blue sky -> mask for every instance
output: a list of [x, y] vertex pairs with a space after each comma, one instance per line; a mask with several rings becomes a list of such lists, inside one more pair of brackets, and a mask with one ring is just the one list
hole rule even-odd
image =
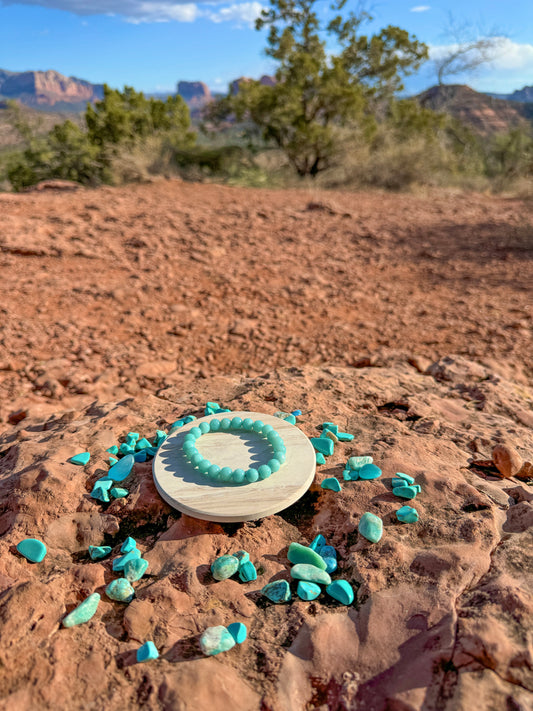
[[[145, 91], [172, 91], [178, 80], [202, 80], [215, 90], [225, 90], [229, 81], [242, 75], [256, 77], [273, 71], [274, 65], [264, 56], [265, 34], [253, 30], [253, 22], [266, 0], [218, 2], [179, 2], [168, 0], [0, 0], [0, 68], [16, 71], [54, 69], [64, 74], [118, 87], [128, 84]], [[444, 31], [450, 11], [459, 23], [468, 21], [479, 32], [505, 35], [498, 59], [472, 76], [454, 78], [455, 83], [468, 83], [477, 90], [507, 93], [533, 83], [533, 0], [391, 0], [371, 3], [375, 21], [364, 28], [366, 32], [376, 31], [389, 23], [403, 27], [429, 45], [434, 56], [453, 41]], [[434, 76], [429, 65], [407, 81], [408, 90], [415, 92], [434, 84]], [[321, 2], [317, 6], [320, 15], [327, 18], [329, 3]], [[355, 0], [348, 0], [348, 7], [355, 6]]]

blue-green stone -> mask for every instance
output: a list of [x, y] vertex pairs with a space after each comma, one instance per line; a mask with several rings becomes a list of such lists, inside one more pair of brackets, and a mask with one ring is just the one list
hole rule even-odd
[[417, 510], [415, 508], [408, 506], [402, 506], [396, 513], [397, 519], [404, 523], [414, 523], [418, 521], [419, 517]]
[[242, 582], [249, 582], [257, 579], [257, 572], [255, 567], [252, 562], [248, 560], [248, 561], [241, 563], [239, 567], [239, 577]]
[[336, 477], [330, 477], [323, 480], [321, 484], [321, 488], [331, 490], [336, 492], [340, 492], [342, 487], [340, 483]]
[[394, 475], [397, 477], [404, 480], [405, 481], [409, 484], [411, 485], [415, 483], [415, 479], [411, 476], [401, 472], [398, 472]]
[[238, 559], [240, 564], [241, 565], [246, 562], [250, 560], [250, 557], [248, 552], [244, 550], [241, 549], [234, 553], [232, 555]]
[[239, 483], [239, 484], [243, 482], [245, 478], [245, 471], [242, 469], [238, 468], [233, 471], [232, 478], [235, 483]]
[[207, 472], [207, 476], [211, 479], [215, 480], [218, 479], [219, 474], [221, 470], [221, 467], [215, 464], [212, 464], [209, 468]]
[[92, 560], [98, 560], [104, 558], [111, 553], [112, 549], [110, 546], [91, 546], [91, 544], [88, 548], [89, 555]]
[[114, 559], [112, 567], [114, 571], [123, 571], [126, 564], [131, 560], [141, 557], [141, 553], [138, 549], [134, 549], [121, 556]]
[[156, 430], [156, 436], [154, 442], [155, 445], [158, 446], [167, 438], [167, 434], [164, 431], [160, 430]]
[[237, 430], [241, 429], [242, 424], [242, 420], [243, 421], [241, 417], [236, 416], [236, 417], [231, 418], [230, 429]]
[[201, 437], [202, 433], [201, 429], [198, 426], [194, 426], [189, 430], [188, 434], [192, 435], [197, 439]]
[[361, 467], [358, 473], [361, 480], [370, 480], [375, 479], [381, 476], [382, 470], [373, 463], [367, 463]]
[[140, 452], [135, 452], [134, 457], [134, 461], [140, 463], [146, 462], [148, 457], [148, 453], [146, 449], [142, 450], [138, 451]]
[[337, 436], [339, 440], [339, 441], [343, 442], [347, 441], [351, 441], [354, 439], [354, 435], [349, 433], [341, 432], [336, 432]]
[[70, 627], [87, 622], [93, 617], [97, 609], [100, 599], [100, 594], [94, 593], [89, 596], [66, 616], [62, 621], [62, 625], [67, 628]]
[[38, 563], [43, 560], [47, 552], [45, 544], [38, 539], [30, 538], [23, 540], [17, 544], [16, 548], [19, 553], [31, 562]]
[[135, 461], [133, 454], [127, 454], [109, 469], [106, 477], [116, 482], [120, 482], [127, 478], [132, 471]]
[[275, 432], [274, 428], [273, 426], [269, 424], [265, 424], [262, 429], [262, 434], [266, 437], [267, 437], [269, 433]]
[[302, 600], [309, 601], [316, 599], [321, 593], [321, 588], [317, 584], [304, 581], [300, 580], [297, 586], [297, 594]]
[[286, 461], [286, 454], [284, 451], [280, 450], [274, 450], [273, 454], [273, 458], [276, 459], [282, 464]]
[[122, 553], [128, 553], [137, 548], [136, 542], [134, 538], [128, 536], [125, 540], [121, 546], [120, 551]]
[[348, 469], [344, 469], [343, 472], [343, 480], [346, 481], [352, 481], [352, 473], [353, 473], [357, 474], [356, 479], [358, 478], [357, 472], [353, 472], [353, 470]]
[[211, 463], [208, 459], [203, 459], [203, 461], [198, 464], [198, 468], [201, 473], [206, 474], [210, 467], [211, 467]]
[[319, 465], [325, 464], [326, 461], [324, 455], [320, 452], [316, 452], [315, 454], [316, 464]]
[[141, 558], [132, 559], [127, 562], [124, 567], [124, 577], [130, 582], [139, 581], [148, 568], [148, 561], [147, 561], [141, 557]]
[[412, 484], [414, 485], [411, 485], [413, 489], [415, 489], [417, 493], [421, 493], [421, 486], [417, 484]]
[[108, 491], [112, 487], [113, 481], [106, 477], [104, 477], [96, 481], [90, 494], [91, 497], [106, 503], [110, 501]]
[[226, 417], [227, 418], [222, 418], [220, 422], [220, 429], [224, 431], [228, 431], [230, 429], [231, 425], [231, 421], [230, 419]]
[[277, 472], [280, 468], [281, 466], [280, 462], [276, 459], [273, 458], [268, 461], [267, 464], [271, 471], [273, 473]]
[[206, 403], [206, 407], [207, 407], [214, 410], [218, 410], [220, 407], [219, 403], [215, 402], [208, 402]]
[[137, 650], [136, 655], [136, 659], [137, 663], [141, 663], [150, 660], [154, 660], [158, 658], [159, 654], [157, 649], [155, 645], [152, 641], [147, 641]]
[[234, 647], [236, 643], [234, 638], [228, 630], [222, 625], [207, 628], [201, 636], [199, 642], [203, 653], [208, 656], [213, 656], [226, 651]]
[[321, 549], [326, 545], [326, 541], [325, 537], [321, 534], [318, 534], [313, 540], [309, 547], [310, 548], [318, 553], [320, 553]]
[[283, 418], [286, 421], [293, 425], [297, 424], [296, 423], [296, 417], [292, 414], [288, 414], [287, 416]]
[[245, 472], [245, 476], [248, 482], [252, 483], [257, 481], [259, 477], [259, 475], [258, 471], [254, 468], [250, 468]]
[[328, 585], [332, 582], [329, 574], [325, 570], [313, 565], [307, 564], [297, 564], [292, 567], [290, 575], [293, 579], [302, 580], [319, 584]]
[[157, 452], [157, 447], [153, 447], [148, 448], [145, 450], [147, 454], [147, 456], [152, 457], [154, 457]]
[[186, 455], [191, 456], [196, 450], [196, 448], [195, 443], [189, 440], [190, 441], [185, 441], [183, 444], [183, 451], [184, 451]]
[[237, 572], [240, 564], [239, 559], [235, 556], [226, 554], [226, 555], [221, 556], [214, 561], [211, 566], [211, 572], [214, 579], [220, 581], [229, 578]]
[[347, 463], [347, 467], [355, 471], [357, 471], [367, 464], [373, 464], [373, 457], [369, 456], [354, 456], [349, 458]]
[[188, 415], [183, 418], [184, 423], [187, 424], [191, 422], [196, 420], [196, 417], [193, 415]]
[[332, 440], [326, 437], [321, 438], [310, 438], [310, 441], [316, 451], [320, 452], [326, 456], [332, 455], [334, 451], [334, 444]]
[[397, 486], [393, 489], [393, 493], [397, 496], [408, 499], [412, 499], [416, 497], [417, 493], [420, 493], [412, 486], [407, 485], [405, 486]]
[[253, 424], [252, 428], [254, 432], [260, 433], [262, 432], [264, 425], [264, 423], [260, 420], [256, 420]]
[[123, 488], [117, 487], [112, 487], [109, 492], [114, 499], [118, 499], [126, 497], [129, 493], [129, 491]]
[[196, 440], [198, 439], [195, 435], [190, 432], [184, 436], [183, 441], [183, 446], [187, 443], [191, 443], [194, 445], [196, 444]]
[[130, 602], [133, 598], [135, 592], [130, 582], [124, 578], [120, 578], [112, 581], [108, 585], [105, 590], [108, 597], [113, 600], [123, 602]]
[[110, 456], [108, 459], [109, 465], [111, 466], [118, 462], [117, 458]]
[[398, 486], [406, 486], [407, 484], [406, 480], [405, 480], [401, 478], [392, 478], [391, 483], [393, 489]]
[[210, 431], [212, 432], [216, 432], [220, 430], [220, 420], [216, 419], [214, 419], [209, 422]]
[[229, 467], [226, 466], [221, 469], [219, 473], [218, 477], [220, 481], [227, 482], [232, 480], [233, 470]]
[[243, 421], [242, 426], [245, 431], [251, 431], [253, 428], [253, 420], [250, 418], [245, 418]]
[[206, 434], [210, 431], [210, 427], [209, 423], [204, 421], [199, 424], [199, 428], [202, 433], [202, 434]]
[[337, 567], [337, 555], [336, 551], [333, 546], [324, 545], [320, 551], [320, 555], [324, 561], [326, 565], [326, 571], [330, 574], [336, 571]]
[[132, 454], [135, 452], [135, 448], [132, 446], [126, 443], [122, 443], [119, 450], [122, 454], [126, 455], [128, 454]]
[[330, 422], [326, 422], [322, 423], [322, 430], [325, 431], [330, 431], [336, 435], [338, 432], [338, 425], [335, 424]]
[[191, 460], [192, 465], [196, 467], [202, 462], [204, 458], [203, 457], [200, 453], [196, 453], [192, 455]]
[[237, 622], [229, 624], [227, 627], [228, 632], [231, 634], [237, 644], [242, 644], [246, 640], [247, 636], [247, 630], [246, 626], [242, 623]]
[[292, 542], [289, 547], [287, 556], [289, 561], [294, 564], [307, 564], [315, 566], [322, 570], [326, 570], [326, 565], [320, 554], [311, 548], [300, 544], [296, 542]]
[[114, 445], [105, 450], [107, 451], [107, 452], [114, 455], [118, 454], [119, 450], [118, 446]]
[[377, 542], [381, 539], [383, 531], [383, 524], [381, 518], [371, 513], [367, 512], [362, 515], [358, 525], [358, 530], [361, 535], [371, 542]]
[[262, 465], [260, 466], [259, 466], [257, 472], [258, 470], [259, 479], [263, 480], [271, 476], [272, 472], [272, 471], [268, 465]]
[[341, 579], [337, 579], [326, 588], [326, 593], [338, 601], [345, 605], [350, 605], [354, 599], [354, 592], [351, 585], [348, 581]]
[[82, 452], [84, 453], [77, 454], [70, 458], [70, 462], [81, 466], [85, 465], [89, 462], [90, 458], [90, 453], [88, 452]]
[[287, 417], [289, 413], [281, 411], [277, 411], [274, 415], [274, 417], [281, 419], [285, 419], [286, 415]]
[[127, 435], [128, 438], [132, 438], [135, 441], [139, 440], [140, 434], [136, 432], [129, 432]]
[[289, 583], [285, 580], [276, 580], [276, 581], [269, 583], [262, 588], [261, 592], [271, 601], [275, 603], [281, 603], [291, 601], [291, 593]]

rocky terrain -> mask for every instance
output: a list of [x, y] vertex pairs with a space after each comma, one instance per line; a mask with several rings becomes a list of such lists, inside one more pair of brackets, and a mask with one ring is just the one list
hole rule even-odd
[[[282, 711], [529, 711], [533, 702], [533, 600], [532, 596], [533, 450], [530, 303], [533, 214], [527, 201], [476, 195], [433, 194], [426, 196], [259, 191], [161, 180], [132, 188], [61, 191], [50, 186], [23, 195], [0, 195], [0, 670], [0, 709], [124, 709]], [[266, 412], [302, 410], [299, 427], [312, 438], [322, 421], [336, 421], [355, 441], [337, 445], [305, 497], [290, 508], [256, 522], [224, 525], [193, 520], [167, 507], [154, 489], [150, 463], [135, 465], [126, 497], [105, 505], [89, 496], [94, 481], [107, 471], [107, 449], [133, 430], [149, 437], [186, 413], [201, 415], [207, 399], [232, 409]], [[315, 601], [273, 605], [258, 592], [267, 582], [288, 576], [287, 546], [293, 541], [308, 544], [319, 531], [339, 551], [339, 576], [351, 581], [357, 598], [348, 608], [323, 595]], [[90, 561], [88, 545], [113, 545], [113, 558], [127, 535], [133, 535], [150, 566], [129, 605], [108, 600], [103, 589], [114, 577], [110, 560]], [[245, 622], [249, 640], [216, 658], [203, 657], [197, 639], [206, 626]], [[260, 573], [256, 582], [214, 581], [208, 569], [215, 556], [246, 548]], [[320, 489], [322, 479], [342, 475], [343, 463], [353, 455], [371, 454], [384, 473], [380, 480], [344, 482], [340, 493]], [[391, 492], [391, 479], [398, 470], [412, 475], [423, 490], [413, 502], [420, 522], [400, 525], [394, 513], [402, 503]], [[60, 620], [93, 591], [103, 595], [96, 615], [87, 624], [65, 630]], [[384, 520], [384, 536], [374, 545], [357, 534], [357, 522], [367, 510]], [[49, 550], [42, 563], [30, 564], [14, 548], [24, 537], [41, 538]], [[149, 638], [159, 647], [159, 660], [135, 664], [135, 650]], [[68, 458], [86, 449], [92, 456], [86, 468], [72, 465]]]
[[67, 77], [54, 70], [42, 71], [8, 72], [4, 70], [0, 70], [0, 96], [9, 99], [16, 99], [25, 105], [33, 108], [59, 110], [65, 108], [71, 111], [80, 111], [85, 109], [87, 102], [93, 102], [103, 97], [103, 85], [97, 85], [75, 77]]

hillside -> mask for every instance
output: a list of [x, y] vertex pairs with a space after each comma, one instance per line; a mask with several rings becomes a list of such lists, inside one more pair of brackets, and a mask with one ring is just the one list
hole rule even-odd
[[[84, 120], [82, 114], [78, 113], [62, 111], [39, 111], [22, 105], [21, 107], [23, 116], [38, 135], [43, 134], [52, 129], [54, 125], [61, 123], [68, 119], [82, 126]], [[5, 102], [0, 101], [0, 150], [12, 147], [16, 147], [20, 142], [20, 136], [11, 124], [11, 115]]]
[[4, 70], [0, 70], [0, 98], [15, 99], [21, 103], [34, 109], [77, 112], [85, 109], [87, 103], [100, 99], [103, 95], [103, 85], [96, 85], [84, 80], [73, 77], [67, 77], [54, 70], [44, 71], [11, 72]]

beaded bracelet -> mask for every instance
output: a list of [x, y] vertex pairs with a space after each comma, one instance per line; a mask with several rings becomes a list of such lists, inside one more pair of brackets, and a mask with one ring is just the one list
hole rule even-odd
[[[188, 460], [205, 476], [214, 481], [236, 484], [250, 483], [267, 478], [273, 473], [279, 470], [286, 459], [286, 448], [282, 438], [272, 425], [266, 424], [259, 420], [254, 421], [250, 418], [243, 419], [236, 416], [230, 420], [229, 418], [213, 419], [208, 422], [202, 422], [197, 426], [192, 427], [185, 436], [183, 444], [183, 451]], [[196, 447], [196, 441], [204, 434], [211, 432], [226, 432], [230, 430], [234, 431], [239, 430], [261, 434], [267, 439], [273, 449], [273, 456], [266, 464], [260, 465], [257, 469], [251, 468], [244, 470], [239, 468], [234, 470], [227, 466], [221, 467], [204, 458]]]

